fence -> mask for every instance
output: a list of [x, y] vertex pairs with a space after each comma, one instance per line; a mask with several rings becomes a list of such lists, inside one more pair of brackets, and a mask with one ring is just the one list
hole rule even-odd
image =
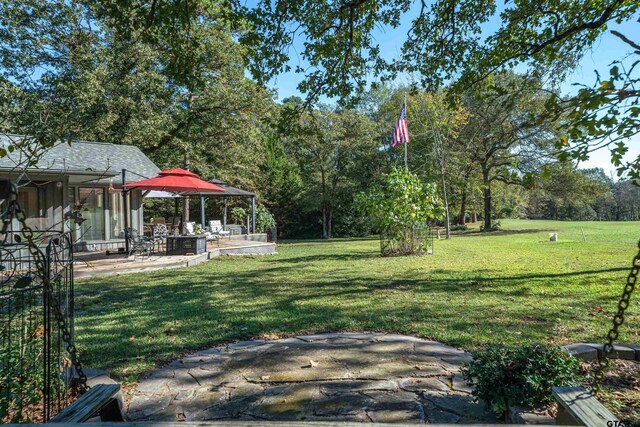
[[[35, 257], [30, 252], [28, 243], [22, 241], [18, 233], [9, 232], [0, 242], [0, 422], [39, 422], [46, 421], [70, 403], [74, 370], [68, 352], [68, 343], [73, 342], [74, 330], [73, 267], [72, 241], [69, 234], [52, 232], [40, 233], [37, 238], [39, 255], [44, 262], [44, 268], [38, 270]], [[64, 338], [61, 324], [65, 324], [71, 340]], [[43, 285], [48, 277], [51, 292], [46, 292]]]
[[413, 226], [392, 228], [383, 231], [380, 238], [381, 252], [382, 256], [417, 255], [426, 254], [433, 250], [433, 235], [431, 227], [427, 224], [418, 224]]

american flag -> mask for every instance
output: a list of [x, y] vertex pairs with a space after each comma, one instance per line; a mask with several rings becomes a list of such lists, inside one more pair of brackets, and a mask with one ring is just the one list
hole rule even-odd
[[410, 139], [409, 135], [407, 122], [406, 117], [406, 104], [403, 103], [393, 136], [391, 146], [395, 148], [402, 143], [409, 143]]

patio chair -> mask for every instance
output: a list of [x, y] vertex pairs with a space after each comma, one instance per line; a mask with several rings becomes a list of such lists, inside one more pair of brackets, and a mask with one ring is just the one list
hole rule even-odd
[[157, 245], [158, 251], [160, 251], [161, 247], [164, 242], [166, 237], [169, 235], [169, 231], [165, 223], [158, 223], [153, 226], [152, 233], [152, 237], [154, 245], [154, 250]]
[[139, 234], [138, 230], [132, 228], [128, 228], [127, 232], [129, 239], [129, 256], [133, 255], [135, 260], [139, 254], [142, 256], [144, 261], [144, 256], [150, 257], [154, 247], [154, 243], [152, 238], [146, 237]]
[[209, 228], [211, 233], [218, 236], [220, 238], [224, 237], [225, 236], [229, 236], [229, 239], [231, 234], [230, 231], [224, 229], [220, 220], [210, 220], [209, 223]]
[[167, 226], [169, 230], [169, 233], [172, 235], [175, 230], [179, 230], [180, 221], [180, 217], [169, 217], [167, 220]]

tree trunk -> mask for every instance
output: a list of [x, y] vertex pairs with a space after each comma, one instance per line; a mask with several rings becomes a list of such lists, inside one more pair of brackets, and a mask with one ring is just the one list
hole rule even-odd
[[484, 230], [487, 231], [491, 230], [492, 226], [491, 209], [492, 209], [491, 202], [491, 191], [489, 177], [489, 171], [483, 168], [483, 191], [484, 213]]
[[461, 203], [460, 210], [458, 218], [458, 224], [464, 226], [466, 223], [466, 206], [467, 192], [465, 187], [462, 192], [461, 199]]
[[322, 210], [322, 236], [323, 240], [328, 238], [327, 225], [327, 210], [326, 205], [323, 201]]
[[483, 190], [484, 212], [484, 230], [487, 231], [491, 230], [492, 226], [491, 209], [491, 191], [490, 187], [485, 187]]
[[441, 163], [441, 172], [442, 184], [445, 206], [445, 219], [446, 239], [450, 239], [451, 236], [450, 231], [450, 218], [448, 200], [447, 193], [446, 184], [443, 165]]
[[322, 224], [323, 228], [322, 235], [323, 239], [328, 239], [327, 220], [327, 206], [326, 199], [327, 195], [326, 186], [326, 180], [325, 173], [324, 169], [321, 169], [321, 177], [322, 199]]
[[328, 213], [327, 228], [327, 237], [325, 237], [329, 239], [332, 238], [332, 215], [333, 209], [330, 207], [327, 208]]

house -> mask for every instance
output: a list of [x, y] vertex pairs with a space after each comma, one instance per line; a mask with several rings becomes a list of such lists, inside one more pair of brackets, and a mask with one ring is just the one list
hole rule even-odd
[[[35, 165], [27, 166], [29, 157], [25, 149], [13, 151], [0, 159], [0, 178], [9, 179], [19, 184], [18, 200], [27, 217], [27, 222], [32, 228], [40, 230], [62, 230], [71, 232], [77, 250], [108, 250], [124, 246], [125, 215], [129, 215], [127, 223], [134, 229], [143, 230], [143, 190], [132, 190], [127, 193], [126, 213], [122, 190], [123, 179], [126, 184], [154, 176], [161, 170], [135, 146], [86, 141], [74, 141], [70, 144], [63, 142], [57, 143], [40, 157]], [[17, 135], [0, 135], [0, 147], [6, 151], [8, 146], [25, 138]], [[79, 214], [83, 221], [74, 221]]]

